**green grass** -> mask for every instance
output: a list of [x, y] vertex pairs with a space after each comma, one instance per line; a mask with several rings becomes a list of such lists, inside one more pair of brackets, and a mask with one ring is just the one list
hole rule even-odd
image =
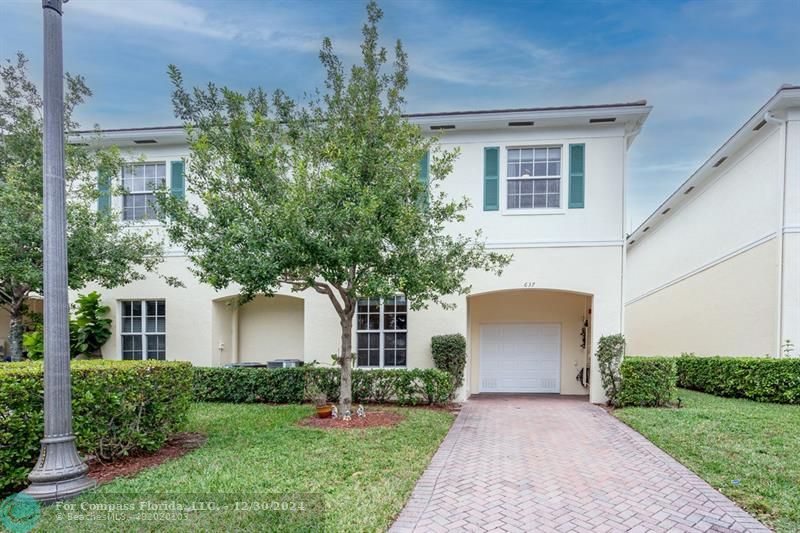
[[[230, 510], [197, 514], [187, 523], [64, 523], [65, 510], [52, 506], [44, 509], [40, 530], [104, 530], [185, 531], [189, 530], [220, 531], [244, 530], [259, 531], [291, 530], [296, 531], [381, 531], [386, 529], [402, 508], [416, 482], [451, 425], [454, 417], [448, 412], [423, 409], [400, 409], [408, 418], [395, 427], [360, 430], [321, 430], [296, 426], [297, 421], [312, 414], [313, 409], [307, 406], [287, 406], [212, 404], [195, 404], [190, 415], [189, 430], [206, 433], [208, 440], [202, 447], [181, 458], [141, 472], [134, 477], [116, 480], [91, 493], [70, 501], [80, 506], [103, 502], [136, 501], [135, 495], [182, 494], [180, 501], [209, 500], [271, 500], [282, 494], [288, 500], [304, 499], [308, 494], [307, 508], [314, 508], [315, 501], [323, 505], [322, 513], [261, 513]], [[212, 496], [223, 493], [234, 496]]]
[[679, 390], [679, 396], [683, 402], [683, 409], [626, 408], [614, 411], [617, 417], [632, 427], [758, 518], [778, 531], [793, 532], [800, 531], [800, 406], [753, 402], [748, 400], [723, 398], [693, 391]]

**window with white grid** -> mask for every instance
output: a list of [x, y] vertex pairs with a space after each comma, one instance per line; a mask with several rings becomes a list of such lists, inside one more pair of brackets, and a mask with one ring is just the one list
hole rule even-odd
[[123, 220], [146, 220], [156, 218], [156, 201], [154, 190], [161, 188], [166, 184], [166, 164], [162, 162], [149, 162], [124, 165], [122, 173], [122, 184], [125, 191], [123, 198]]
[[165, 300], [130, 300], [121, 302], [121, 330], [122, 360], [135, 360], [152, 359], [165, 360], [166, 329]]
[[405, 367], [407, 358], [407, 302], [405, 296], [396, 296], [388, 299], [368, 298], [358, 300], [356, 319], [357, 325], [357, 339], [356, 343], [357, 363], [358, 367]]
[[560, 208], [561, 160], [561, 146], [549, 147], [513, 148], [507, 149], [507, 209], [546, 208]]

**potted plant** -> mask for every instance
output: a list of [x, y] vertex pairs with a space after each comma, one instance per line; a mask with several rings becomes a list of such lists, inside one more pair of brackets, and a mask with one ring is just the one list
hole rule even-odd
[[307, 392], [308, 398], [315, 404], [317, 415], [320, 418], [330, 418], [332, 412], [333, 404], [328, 402], [327, 396], [324, 391], [322, 391], [316, 383], [310, 382], [307, 387]]

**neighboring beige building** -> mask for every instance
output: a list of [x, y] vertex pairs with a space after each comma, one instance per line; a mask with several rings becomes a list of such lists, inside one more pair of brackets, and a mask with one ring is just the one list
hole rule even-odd
[[[480, 273], [470, 273], [471, 295], [450, 297], [456, 308], [446, 311], [434, 306], [418, 312], [409, 311], [402, 295], [390, 302], [366, 301], [360, 303], [354, 333], [359, 367], [431, 367], [430, 341], [434, 334], [462, 333], [468, 340], [468, 361], [463, 396], [481, 392], [548, 392], [589, 396], [596, 403], [604, 399], [598, 378], [586, 388], [576, 376], [588, 366], [597, 374], [592, 348], [602, 335], [619, 333], [623, 327], [623, 285], [626, 160], [628, 149], [651, 110], [644, 101], [624, 104], [420, 114], [407, 116], [426, 132], [439, 134], [442, 147], [461, 149], [452, 174], [445, 182], [444, 191], [454, 197], [468, 196], [473, 202], [462, 223], [452, 231], [466, 233], [481, 228], [490, 249], [512, 253], [513, 261], [501, 277]], [[287, 287], [274, 297], [260, 296], [240, 307], [236, 286], [218, 292], [198, 282], [187, 269], [188, 260], [182, 250], [170, 246], [161, 273], [181, 278], [186, 288], [171, 288], [156, 276], [112, 290], [98, 289], [112, 309], [114, 336], [102, 349], [106, 358], [147, 358], [189, 360], [195, 365], [214, 366], [235, 362], [296, 358], [327, 363], [339, 344], [339, 321], [326, 297], [311, 291], [292, 293]], [[118, 145], [130, 152], [131, 166], [118, 178], [130, 194], [108, 200], [108, 205], [128, 221], [131, 232], [146, 229], [161, 233], [147, 208], [149, 185], [166, 184], [179, 194], [184, 191], [184, 160], [190, 155], [180, 126], [103, 131], [102, 143]]]
[[704, 355], [798, 355], [800, 346], [800, 86], [784, 86], [627, 238], [625, 331], [630, 355], [675, 355], [686, 351]]

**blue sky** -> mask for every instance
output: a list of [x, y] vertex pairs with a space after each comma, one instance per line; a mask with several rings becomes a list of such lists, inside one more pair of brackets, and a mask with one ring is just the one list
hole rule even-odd
[[[637, 225], [784, 83], [800, 83], [800, 40], [797, 33], [800, 0], [650, 1], [506, 1], [393, 0], [380, 2], [386, 14], [381, 32], [387, 46], [400, 37], [408, 50], [411, 72], [407, 99], [409, 112], [618, 102], [647, 99], [655, 108], [630, 153], [629, 229]], [[321, 38], [328, 35], [345, 60], [356, 59], [365, 7], [361, 1], [155, 0], [71, 0], [64, 9], [65, 69], [84, 75], [96, 95], [78, 114], [84, 126], [120, 127], [175, 124], [170, 104], [166, 64], [177, 63], [190, 85], [211, 81], [243, 90], [259, 84], [268, 90], [281, 88], [297, 98], [323, 83], [317, 55]], [[34, 79], [41, 79], [41, 2], [37, 0], [0, 0], [0, 58], [12, 57], [19, 49], [30, 57]]]

